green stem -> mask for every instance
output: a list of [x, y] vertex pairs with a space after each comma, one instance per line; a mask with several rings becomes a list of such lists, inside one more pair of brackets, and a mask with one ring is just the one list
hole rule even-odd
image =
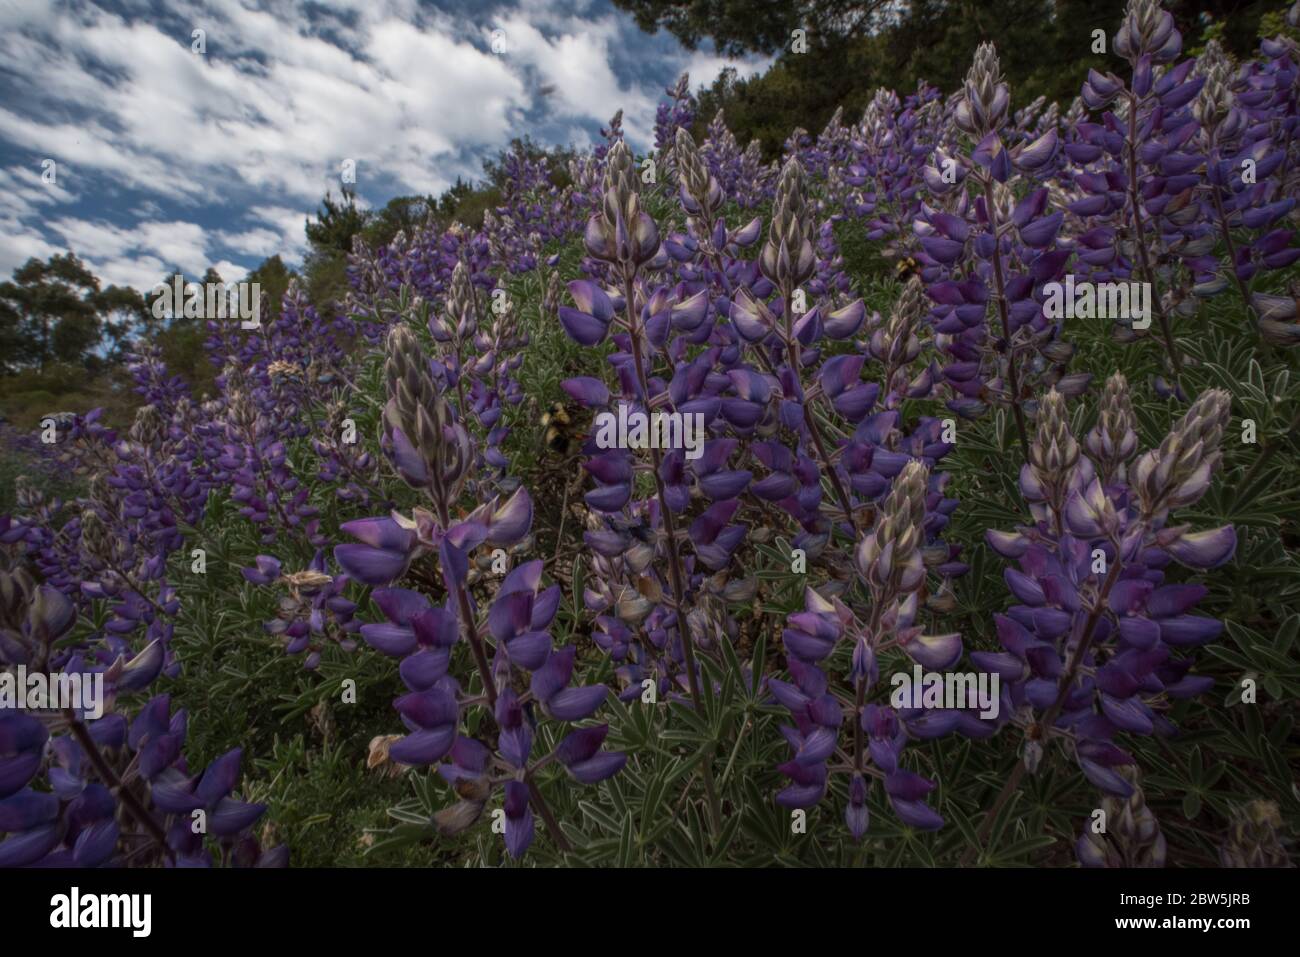
[[69, 708], [63, 712], [73, 735], [81, 746], [104, 785], [121, 800], [128, 813], [142, 826], [167, 857], [174, 860], [174, 853], [167, 843], [166, 835], [163, 828], [133, 792], [123, 784], [116, 772], [110, 767], [85, 724], [76, 717], [75, 711]]
[[994, 298], [998, 309], [1007, 363], [1007, 384], [1011, 394], [1011, 403], [1023, 460], [1028, 461], [1029, 443], [1026, 423], [1021, 401], [1021, 389], [1015, 351], [1013, 346], [1008, 303], [1005, 292], [1005, 282], [1000, 249], [999, 225], [994, 201], [993, 180], [985, 176], [984, 183], [985, 204], [991, 233], [995, 243], [992, 257], [995, 286]]
[[1139, 102], [1137, 97], [1129, 95], [1129, 122], [1127, 148], [1127, 162], [1129, 177], [1129, 195], [1132, 208], [1136, 239], [1135, 243], [1143, 279], [1151, 287], [1151, 305], [1157, 316], [1173, 370], [1176, 388], [1181, 389], [1179, 380], [1182, 370], [1182, 359], [1172, 332], [1171, 324], [1160, 300], [1159, 291], [1146, 246], [1146, 231], [1142, 214], [1137, 163], [1137, 118]]
[[[803, 418], [823, 468], [827, 474], [845, 517], [853, 532], [853, 541], [856, 542], [859, 532], [850, 499], [828, 454], [810, 402], [804, 405]], [[797, 379], [801, 369], [799, 344], [793, 333], [792, 293], [787, 291], [783, 296], [785, 324], [785, 342], [788, 362], [792, 373]]]
[[[681, 640], [690, 696], [697, 714], [704, 717], [703, 700], [699, 685], [694, 644], [685, 613], [686, 593], [673, 513], [667, 501], [665, 487], [660, 473], [662, 460], [660, 450], [652, 446], [651, 451], [654, 482], [667, 541], [670, 584], [673, 594], [673, 613], [678, 634]], [[642, 331], [635, 307], [635, 266], [629, 265], [624, 267], [624, 287], [626, 315], [636, 375], [643, 403], [648, 406], [650, 400], [648, 380], [642, 355]], [[704, 780], [713, 831], [717, 833], [721, 826], [721, 807], [714, 784], [712, 769], [712, 748], [702, 763]]]

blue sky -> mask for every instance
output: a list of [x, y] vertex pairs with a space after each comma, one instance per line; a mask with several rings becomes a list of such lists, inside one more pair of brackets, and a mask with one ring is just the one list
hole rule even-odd
[[[0, 278], [28, 259], [72, 249], [104, 280], [147, 290], [177, 268], [196, 276], [212, 265], [231, 282], [275, 252], [296, 266], [304, 250], [303, 222], [329, 187], [338, 191], [343, 160], [355, 160], [358, 195], [370, 206], [404, 193], [439, 193], [459, 176], [477, 179], [482, 161], [518, 135], [546, 143], [588, 144], [619, 107], [632, 145], [643, 150], [651, 143], [655, 107], [665, 87], [687, 70], [694, 87], [707, 84], [729, 63], [745, 74], [766, 68], [766, 59], [728, 60], [705, 50], [686, 51], [668, 34], [645, 35], [607, 0], [513, 0], [509, 2], [354, 0], [327, 3], [236, 0], [101, 3], [0, 0]], [[55, 182], [42, 181], [43, 161], [54, 160]], [[194, 30], [204, 30], [205, 52], [194, 53]], [[492, 51], [493, 31], [500, 31], [505, 50]]]

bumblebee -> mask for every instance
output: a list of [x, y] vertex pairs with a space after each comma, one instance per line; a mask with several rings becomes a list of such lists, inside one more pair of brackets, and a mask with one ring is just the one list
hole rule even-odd
[[553, 402], [540, 418], [543, 428], [543, 443], [547, 450], [564, 457], [576, 454], [585, 438], [578, 420], [579, 410], [562, 402]]
[[905, 284], [914, 276], [919, 276], [921, 268], [917, 260], [911, 256], [902, 256], [895, 265], [895, 277], [898, 282]]

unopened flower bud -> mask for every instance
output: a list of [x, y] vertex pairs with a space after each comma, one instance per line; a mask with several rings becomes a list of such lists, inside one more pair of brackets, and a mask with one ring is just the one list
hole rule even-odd
[[137, 443], [145, 447], [152, 447], [161, 440], [165, 432], [166, 424], [161, 413], [155, 405], [144, 405], [137, 410], [131, 430], [131, 438]]
[[28, 509], [39, 507], [43, 500], [43, 493], [37, 484], [28, 476], [20, 473], [14, 480], [16, 502], [21, 508]]
[[1024, 746], [1021, 759], [1026, 770], [1029, 774], [1036, 774], [1041, 764], [1044, 753], [1043, 745], [1037, 740], [1027, 740]]
[[93, 558], [103, 561], [111, 560], [114, 552], [113, 540], [109, 530], [98, 512], [92, 509], [85, 509], [82, 514], [80, 523], [81, 533], [81, 548], [85, 553]]
[[1254, 800], [1245, 805], [1233, 809], [1228, 833], [1219, 853], [1221, 866], [1234, 868], [1275, 867], [1288, 867], [1293, 866], [1279, 836], [1283, 821], [1278, 806], [1274, 801]]
[[796, 158], [791, 157], [783, 167], [777, 184], [768, 238], [760, 257], [760, 267], [764, 275], [787, 295], [813, 275], [816, 265], [816, 256], [812, 241], [811, 212], [807, 204], [803, 169]]
[[1115, 37], [1114, 48], [1117, 54], [1135, 64], [1144, 56], [1150, 56], [1153, 63], [1166, 63], [1176, 58], [1181, 50], [1182, 38], [1175, 26], [1173, 16], [1162, 8], [1159, 0], [1130, 0], [1121, 26]]
[[1064, 396], [1052, 388], [1042, 399], [1039, 405], [1036, 434], [1027, 454], [1029, 467], [1048, 501], [1059, 509], [1063, 504], [1071, 477], [1080, 457], [1080, 447], [1071, 432], [1068, 413]]
[[1234, 105], [1234, 99], [1231, 87], [1233, 70], [1231, 62], [1217, 41], [1212, 40], [1207, 43], [1205, 51], [1198, 60], [1198, 68], [1204, 77], [1204, 83], [1192, 105], [1193, 114], [1198, 123], [1210, 133], [1218, 131], [1231, 116]]
[[321, 588], [330, 584], [333, 580], [332, 576], [312, 569], [309, 569], [283, 575], [280, 580], [296, 594], [312, 596]]
[[1098, 422], [1085, 438], [1085, 445], [1105, 478], [1110, 479], [1135, 453], [1138, 439], [1135, 429], [1135, 420], [1126, 379], [1121, 372], [1115, 372], [1106, 382], [1101, 399]]
[[885, 366], [885, 388], [890, 395], [896, 397], [905, 393], [908, 387], [907, 367], [920, 353], [922, 346], [916, 331], [923, 327], [928, 307], [923, 285], [918, 277], [913, 277], [904, 287], [884, 324], [873, 332], [869, 343], [871, 354]]
[[0, 627], [16, 632], [21, 632], [27, 613], [27, 605], [36, 588], [35, 582], [26, 570], [20, 567], [12, 571], [0, 571]]
[[564, 288], [559, 270], [551, 271], [543, 299], [543, 309], [547, 316], [557, 317]]
[[228, 393], [228, 417], [232, 426], [239, 431], [247, 433], [255, 431], [257, 423], [257, 410], [248, 394], [241, 389], [236, 389]]
[[402, 324], [391, 328], [388, 336], [385, 369], [389, 400], [385, 409], [385, 421], [393, 433], [395, 463], [404, 480], [414, 487], [423, 488], [441, 496], [440, 506], [449, 507], [459, 494], [474, 458], [468, 435], [451, 407], [441, 396], [432, 378], [428, 362], [410, 329]]
[[891, 90], [879, 88], [875, 93], [864, 114], [861, 126], [864, 135], [872, 139], [885, 135], [893, 118], [899, 109], [899, 102], [896, 94]]
[[1161, 443], [1160, 447], [1144, 454], [1133, 467], [1132, 482], [1144, 513], [1150, 516], [1161, 515], [1169, 509], [1191, 504], [1200, 499], [1208, 488], [1211, 477], [1221, 458], [1220, 443], [1230, 417], [1231, 397], [1225, 390], [1213, 389], [1201, 395]]
[[913, 277], [904, 285], [899, 297], [896, 301], [884, 326], [873, 335], [871, 343], [873, 355], [888, 366], [903, 365], [915, 358], [920, 350], [920, 343], [915, 333], [928, 311], [928, 307], [923, 285], [918, 277]]
[[976, 139], [981, 139], [989, 133], [998, 131], [1007, 119], [1010, 102], [1009, 90], [1001, 75], [1000, 65], [995, 46], [988, 41], [980, 45], [976, 52], [973, 63], [966, 77], [962, 97], [957, 106], [954, 121], [958, 127]]
[[865, 535], [858, 545], [855, 557], [858, 571], [877, 594], [878, 600], [889, 600], [911, 593], [919, 587], [926, 574], [921, 551], [925, 541], [926, 504], [930, 471], [923, 462], [912, 460], [907, 463], [897, 477], [882, 508], [875, 529]]
[[465, 340], [473, 336], [478, 327], [478, 321], [475, 291], [471, 283], [468, 270], [463, 262], [458, 262], [453, 270], [446, 302], [445, 328], [458, 339]]
[[654, 220], [640, 208], [640, 199], [637, 191], [638, 177], [634, 159], [626, 144], [620, 138], [610, 149], [607, 155], [601, 211], [590, 218], [587, 226], [585, 241], [588, 253], [595, 258], [632, 267], [648, 262], [658, 253], [659, 233]]
[[707, 222], [711, 222], [717, 212], [722, 207], [724, 200], [722, 189], [709, 170], [693, 139], [685, 128], [678, 128], [675, 143], [680, 182], [679, 194], [683, 206], [690, 215], [703, 217]]
[[1127, 799], [1108, 795], [1102, 801], [1104, 830], [1096, 831], [1090, 824], [1076, 844], [1076, 854], [1085, 867], [1129, 868], [1138, 867], [1148, 868], [1163, 867], [1166, 859], [1167, 845], [1156, 818], [1146, 804], [1138, 773], [1132, 766], [1120, 766], [1114, 770], [1133, 785], [1132, 793]]

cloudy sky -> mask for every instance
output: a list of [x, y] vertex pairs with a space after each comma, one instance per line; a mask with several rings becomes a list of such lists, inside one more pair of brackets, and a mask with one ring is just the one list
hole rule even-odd
[[[687, 52], [667, 33], [647, 36], [607, 0], [440, 0], [431, 4], [408, 0], [83, 2], [79, 0], [0, 0], [0, 279], [26, 260], [70, 249], [87, 261], [103, 281], [148, 289], [177, 269], [200, 276], [210, 264], [231, 282], [275, 252], [296, 266], [304, 250], [303, 218], [315, 211], [327, 188], [338, 189], [343, 161], [355, 160], [357, 192], [366, 204], [379, 207], [396, 194], [439, 193], [458, 177], [478, 178], [482, 159], [524, 133], [543, 143], [588, 144], [616, 109], [624, 109], [626, 134], [635, 148], [649, 147], [657, 101], [682, 70], [689, 71], [693, 87], [710, 83], [728, 63], [749, 74], [767, 66], [764, 60], [729, 61], [706, 51]], [[194, 30], [203, 30], [204, 53], [195, 52]]]

